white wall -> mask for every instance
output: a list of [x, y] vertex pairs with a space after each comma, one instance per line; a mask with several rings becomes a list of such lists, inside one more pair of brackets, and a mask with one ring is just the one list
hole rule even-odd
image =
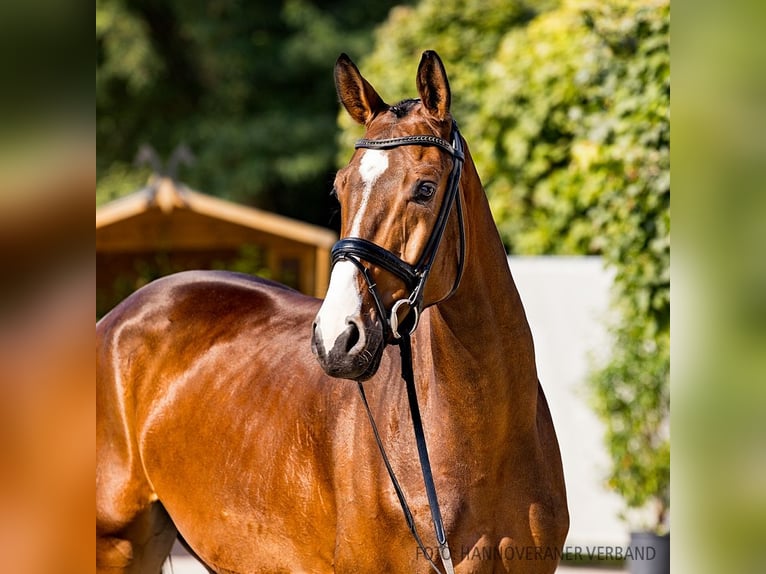
[[523, 301], [534, 339], [539, 378], [548, 399], [561, 448], [569, 501], [570, 527], [567, 545], [624, 545], [628, 539], [628, 528], [617, 516], [622, 506], [620, 497], [604, 489], [604, 482], [609, 462], [603, 440], [603, 426], [588, 405], [585, 380], [593, 361], [605, 357], [609, 341], [606, 328], [613, 274], [605, 269], [599, 257], [509, 257], [509, 264]]

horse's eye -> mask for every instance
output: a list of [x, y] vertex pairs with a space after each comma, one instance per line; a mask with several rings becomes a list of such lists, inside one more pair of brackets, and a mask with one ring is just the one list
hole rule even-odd
[[420, 182], [417, 186], [415, 193], [415, 199], [422, 201], [430, 199], [434, 194], [436, 190], [436, 185], [431, 182]]

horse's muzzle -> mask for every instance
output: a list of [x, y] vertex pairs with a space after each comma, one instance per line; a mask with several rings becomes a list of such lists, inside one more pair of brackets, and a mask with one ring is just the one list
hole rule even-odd
[[359, 381], [367, 380], [375, 374], [380, 364], [384, 345], [381, 328], [374, 325], [366, 327], [361, 320], [349, 317], [346, 321], [346, 328], [331, 342], [332, 346], [328, 351], [321, 330], [321, 322], [318, 316], [313, 328], [311, 348], [321, 367], [329, 376]]

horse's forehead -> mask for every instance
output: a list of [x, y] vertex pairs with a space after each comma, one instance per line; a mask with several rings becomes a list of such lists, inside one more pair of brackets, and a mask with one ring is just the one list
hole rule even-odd
[[385, 149], [377, 149], [361, 148], [357, 150], [349, 164], [338, 173], [340, 184], [349, 184], [353, 186], [361, 186], [368, 189], [378, 185], [390, 185], [391, 181], [401, 182], [423, 174], [436, 176], [442, 169], [443, 159], [437, 148], [430, 146], [407, 145]]
[[361, 158], [359, 162], [358, 171], [362, 181], [366, 187], [371, 187], [379, 177], [385, 173], [389, 165], [389, 155], [385, 150], [369, 149], [362, 150]]
[[365, 138], [370, 139], [378, 139], [394, 137], [398, 137], [422, 133], [431, 133], [432, 130], [426, 117], [422, 112], [420, 104], [418, 103], [413, 107], [408, 109], [406, 113], [400, 114], [393, 111], [398, 106], [394, 106], [388, 111], [379, 115], [371, 121], [367, 128]]
[[[392, 178], [399, 180], [404, 172], [425, 171], [429, 172], [439, 168], [434, 165], [443, 163], [441, 154], [437, 148], [426, 146], [400, 146], [383, 150], [363, 148], [358, 149], [345, 168], [341, 169], [338, 174], [340, 184], [349, 183], [355, 186], [360, 185], [368, 189], [377, 183], [386, 182]], [[402, 118], [391, 112], [382, 114], [371, 122], [364, 135], [364, 139], [376, 140], [400, 137], [411, 135], [423, 135], [430, 134], [439, 136], [420, 112], [420, 103]]]

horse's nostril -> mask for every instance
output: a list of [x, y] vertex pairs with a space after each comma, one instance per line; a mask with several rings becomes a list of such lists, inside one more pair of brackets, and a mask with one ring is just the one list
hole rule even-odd
[[358, 326], [353, 322], [349, 321], [348, 326], [346, 330], [347, 335], [345, 349], [347, 353], [356, 346], [360, 339], [360, 332]]

